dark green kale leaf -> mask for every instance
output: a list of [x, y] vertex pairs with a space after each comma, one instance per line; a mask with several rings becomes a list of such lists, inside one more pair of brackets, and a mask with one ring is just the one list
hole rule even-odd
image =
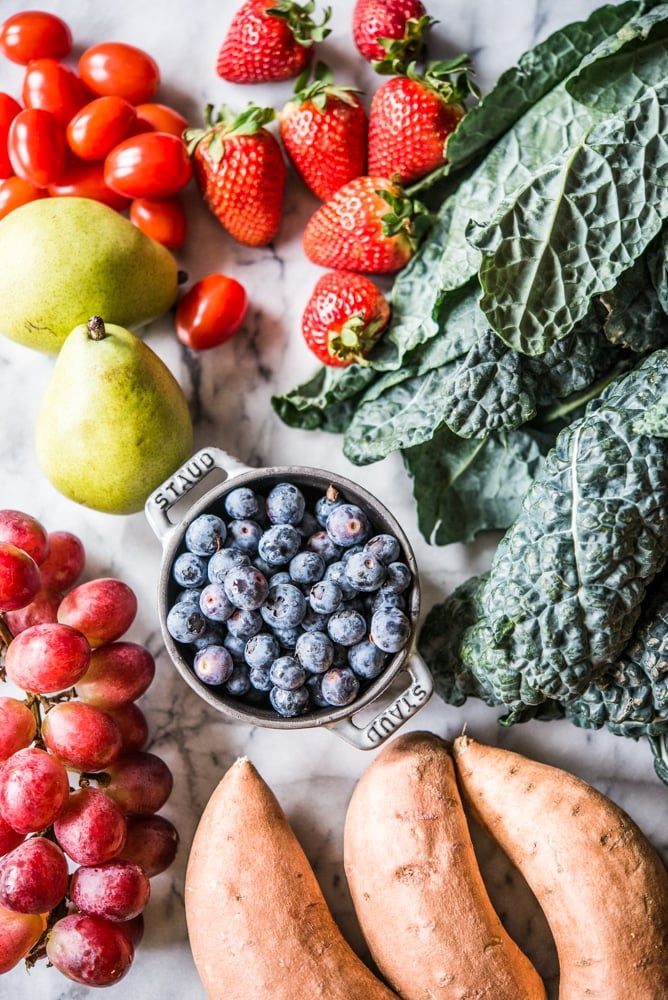
[[601, 301], [609, 311], [604, 324], [605, 334], [611, 343], [638, 353], [645, 353], [668, 345], [668, 317], [657, 291], [665, 269], [665, 236], [662, 231], [652, 242], [645, 253], [640, 257], [621, 276], [615, 287], [601, 296]]
[[349, 422], [357, 404], [357, 399], [365, 387], [375, 376], [374, 370], [355, 364], [345, 368], [321, 366], [312, 378], [282, 395], [274, 395], [271, 401], [274, 409], [286, 425], [308, 430], [319, 429], [336, 433], [342, 432]]
[[563, 429], [524, 499], [520, 514], [501, 540], [482, 597], [485, 615], [465, 633], [461, 648], [462, 660], [500, 701], [514, 708], [553, 699], [564, 702], [579, 696], [621, 654], [635, 626], [647, 587], [664, 565], [668, 551], [668, 444], [664, 438], [638, 435], [633, 424], [648, 407], [668, 397], [668, 350], [654, 353], [617, 381], [588, 406], [584, 417]]

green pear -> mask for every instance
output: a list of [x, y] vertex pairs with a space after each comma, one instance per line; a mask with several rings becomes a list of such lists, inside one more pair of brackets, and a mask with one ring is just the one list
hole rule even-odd
[[193, 429], [187, 401], [177, 380], [159, 356], [132, 332], [94, 316], [86, 323], [75, 327], [64, 341], [38, 412], [35, 430], [37, 459], [44, 473], [55, 488], [70, 499], [89, 508], [113, 514], [131, 514], [142, 509], [149, 494], [190, 457], [193, 449]]
[[175, 302], [178, 291], [178, 267], [169, 250], [146, 235], [117, 211], [97, 201], [79, 197], [50, 197], [33, 201], [17, 208], [0, 220], [0, 333], [26, 346], [45, 353], [57, 354], [70, 331], [93, 315], [102, 315], [106, 321], [135, 330], [166, 312]]

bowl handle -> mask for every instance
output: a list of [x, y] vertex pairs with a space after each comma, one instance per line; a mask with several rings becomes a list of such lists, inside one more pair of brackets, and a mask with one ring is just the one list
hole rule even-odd
[[430, 672], [421, 656], [417, 652], [411, 651], [404, 668], [411, 676], [411, 684], [374, 718], [362, 726], [358, 726], [351, 717], [327, 726], [347, 742], [362, 750], [376, 749], [390, 737], [427, 702], [433, 692], [433, 680]]
[[215, 470], [224, 471], [227, 479], [254, 470], [218, 447], [203, 447], [149, 495], [146, 501], [144, 511], [148, 521], [157, 537], [162, 540], [174, 524], [168, 517], [169, 510]]

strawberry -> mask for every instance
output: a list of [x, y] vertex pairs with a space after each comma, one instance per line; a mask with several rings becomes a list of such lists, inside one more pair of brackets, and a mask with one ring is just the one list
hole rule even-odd
[[279, 130], [286, 150], [296, 170], [310, 190], [325, 202], [344, 184], [366, 171], [367, 114], [355, 87], [334, 85], [331, 72], [324, 64], [318, 63], [310, 84], [308, 70], [297, 79], [293, 98], [286, 103], [279, 117]]
[[296, 77], [305, 67], [311, 59], [315, 42], [323, 40], [330, 32], [325, 26], [331, 14], [331, 8], [324, 9], [322, 22], [317, 26], [311, 17], [315, 6], [314, 0], [301, 5], [293, 0], [246, 0], [233, 16], [219, 51], [216, 66], [218, 75], [228, 81], [238, 83], [254, 83], [278, 81]]
[[184, 137], [192, 159], [194, 176], [206, 203], [222, 225], [237, 242], [254, 247], [267, 245], [276, 235], [281, 219], [286, 173], [286, 166], [279, 143], [263, 126], [275, 117], [274, 109], [251, 105], [235, 119], [225, 107], [214, 118], [212, 105], [205, 109], [205, 128], [185, 130]]
[[421, 55], [424, 50], [427, 35], [435, 20], [427, 14], [424, 4], [419, 0], [356, 0], [352, 15], [352, 31], [355, 45], [366, 60], [373, 63], [391, 60], [407, 64]]
[[381, 177], [364, 175], [349, 182], [342, 187], [310, 217], [303, 234], [303, 248], [306, 255], [312, 262], [330, 268], [381, 274], [395, 272], [404, 266], [412, 256], [430, 221], [428, 214], [422, 205], [407, 198], [401, 186]]
[[390, 307], [380, 289], [369, 279], [362, 275], [340, 270], [326, 272], [319, 278], [308, 301], [302, 317], [302, 334], [307, 345], [320, 361], [329, 366], [344, 367], [364, 359], [387, 325], [390, 317]]
[[461, 56], [450, 62], [430, 63], [422, 74], [417, 73], [414, 63], [409, 66], [404, 74], [391, 77], [379, 86], [372, 99], [369, 112], [368, 149], [368, 171], [372, 173], [394, 178], [404, 185], [418, 180], [445, 164], [447, 139], [465, 113], [465, 98], [476, 91], [469, 79], [470, 65], [466, 56]]

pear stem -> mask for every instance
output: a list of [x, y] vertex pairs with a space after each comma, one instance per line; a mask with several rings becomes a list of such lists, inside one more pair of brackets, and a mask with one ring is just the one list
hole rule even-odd
[[94, 315], [87, 322], [88, 335], [90, 339], [98, 341], [104, 339], [107, 335], [104, 322], [100, 316]]

